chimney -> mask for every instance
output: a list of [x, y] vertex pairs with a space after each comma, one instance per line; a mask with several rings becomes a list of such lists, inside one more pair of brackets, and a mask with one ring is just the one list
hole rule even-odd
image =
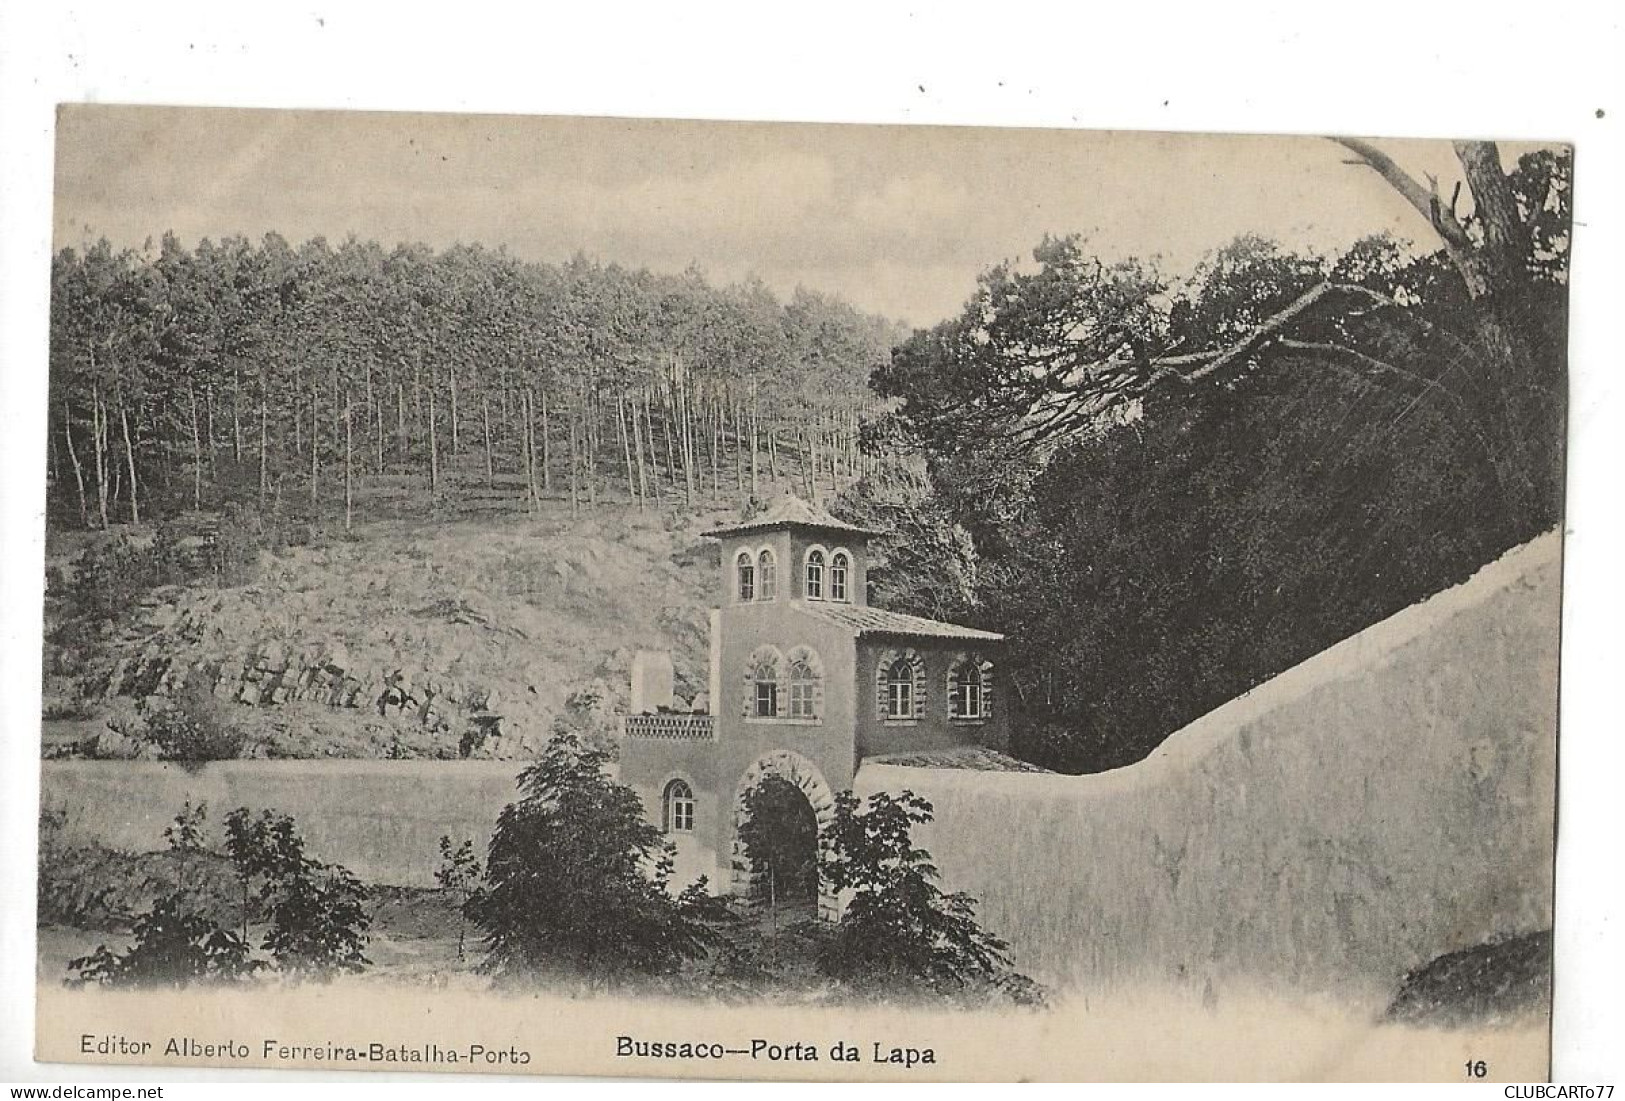
[[670, 652], [641, 650], [635, 654], [631, 669], [630, 714], [649, 714], [672, 708], [673, 698], [674, 668]]

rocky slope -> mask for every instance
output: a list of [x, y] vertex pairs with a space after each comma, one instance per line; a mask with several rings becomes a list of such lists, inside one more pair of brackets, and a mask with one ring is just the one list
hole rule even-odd
[[101, 756], [151, 755], [140, 725], [167, 701], [205, 697], [210, 714], [243, 732], [245, 756], [529, 756], [561, 721], [585, 732], [607, 730], [625, 697], [631, 657], [640, 647], [672, 650], [681, 694], [690, 699], [705, 686], [707, 611], [713, 600], [715, 550], [697, 534], [711, 517], [697, 517], [678, 526], [626, 508], [578, 518], [502, 518], [441, 524], [383, 522], [358, 527], [354, 537], [266, 553], [254, 582], [240, 587], [173, 586], [150, 593], [123, 629], [98, 643], [88, 661], [47, 679], [47, 714], [53, 692], [78, 694], [77, 749]]

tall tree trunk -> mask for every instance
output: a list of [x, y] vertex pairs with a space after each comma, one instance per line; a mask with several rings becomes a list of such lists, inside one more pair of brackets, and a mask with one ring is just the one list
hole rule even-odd
[[409, 470], [410, 456], [409, 437], [407, 431], [405, 408], [405, 389], [403, 381], [397, 380], [396, 386], [397, 394], [397, 437], [398, 461], [403, 472]]
[[64, 426], [63, 428], [67, 452], [74, 471], [79, 498], [79, 507], [82, 522], [86, 528], [90, 527], [88, 504], [83, 469], [75, 448], [73, 440], [71, 413], [65, 396], [63, 402]]
[[638, 413], [639, 406], [635, 394], [628, 402], [631, 420], [631, 436], [634, 441], [638, 483], [638, 502], [640, 510], [646, 508], [649, 494], [648, 481], [645, 468], [645, 454]]
[[319, 515], [318, 493], [319, 473], [319, 395], [314, 372], [311, 379], [311, 461], [309, 495], [313, 519]]
[[521, 396], [521, 411], [523, 418], [521, 443], [527, 490], [527, 509], [532, 512], [540, 511], [540, 499], [537, 488], [533, 408], [531, 392], [527, 388]]
[[439, 487], [438, 444], [436, 421], [436, 412], [435, 389], [432, 384], [428, 389], [428, 423], [430, 488], [431, 496], [437, 495]]
[[542, 443], [541, 450], [543, 485], [544, 492], [550, 494], [552, 490], [551, 438], [549, 406], [546, 391], [542, 391], [541, 402]]
[[259, 450], [259, 466], [258, 495], [260, 507], [264, 508], [269, 484], [268, 467], [268, 415], [266, 389], [262, 376], [260, 400]]
[[577, 427], [577, 409], [573, 404], [568, 416], [569, 468], [569, 486], [572, 516], [579, 512]]
[[140, 518], [138, 500], [138, 483], [129, 423], [127, 412], [127, 408], [121, 399], [120, 404], [120, 415], [122, 434], [130, 479], [129, 500], [132, 524], [139, 524]]
[[106, 416], [98, 385], [93, 383], [92, 422], [93, 452], [95, 459], [99, 517], [102, 531], [110, 527], [108, 500], [109, 493], [107, 467], [105, 456], [107, 439]]
[[636, 482], [632, 464], [631, 449], [625, 422], [624, 401], [623, 395], [616, 393], [616, 420], [619, 436], [622, 446], [625, 463], [629, 500], [635, 500], [641, 509], [642, 503], [638, 496]]
[[457, 373], [454, 365], [450, 370], [450, 408], [451, 430], [451, 452], [454, 463], [460, 454], [460, 436]]
[[205, 423], [211, 458], [210, 466], [211, 474], [211, 479], [217, 482], [218, 450], [214, 419], [214, 394], [212, 387], [205, 390]]
[[347, 391], [344, 398], [344, 430], [345, 448], [344, 471], [345, 515], [345, 530], [347, 534], [351, 532], [353, 519], [352, 432], [352, 410], [350, 397]]
[[201, 511], [202, 457], [201, 430], [197, 398], [195, 386], [189, 381], [188, 391], [193, 448], [194, 472], [193, 484], [194, 510]]
[[482, 387], [481, 402], [481, 408], [486, 466], [488, 485], [494, 485], [494, 459], [492, 443], [490, 414], [488, 394], [484, 393]]
[[664, 499], [658, 456], [653, 426], [651, 390], [645, 388], [643, 395], [644, 414], [643, 422], [654, 490], [654, 497], [659, 505], [663, 505]]

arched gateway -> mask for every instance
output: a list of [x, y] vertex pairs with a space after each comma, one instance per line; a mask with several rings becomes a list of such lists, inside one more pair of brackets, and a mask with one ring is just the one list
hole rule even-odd
[[[672, 888], [681, 889], [703, 877], [710, 891], [748, 893], [754, 879], [738, 838], [746, 795], [769, 776], [789, 785], [778, 795], [806, 799], [821, 836], [827, 836], [836, 793], [849, 788], [863, 758], [937, 753], [966, 745], [1000, 749], [1007, 743], [1005, 708], [998, 707], [999, 634], [870, 607], [867, 584], [868, 541], [878, 533], [841, 521], [816, 505], [787, 495], [756, 517], [705, 533], [721, 543], [707, 682], [676, 691], [670, 655], [641, 652], [633, 665], [633, 713], [626, 716], [619, 754], [620, 779], [639, 793], [650, 822], [660, 825], [675, 850]], [[820, 883], [818, 913], [830, 920], [838, 916], [834, 894]], [[804, 838], [806, 818], [797, 813], [796, 838]], [[973, 654], [977, 678], [967, 679]]]
[[[740, 839], [740, 831], [748, 814], [746, 798], [765, 778], [774, 777], [793, 785], [806, 797], [816, 819], [818, 844], [822, 844], [834, 813], [834, 796], [828, 784], [815, 765], [800, 754], [786, 750], [778, 750], [760, 757], [741, 776], [736, 787], [733, 804], [733, 823], [730, 842], [731, 862], [731, 888], [734, 895], [743, 896], [749, 893], [753, 877], [753, 870]], [[818, 880], [818, 915], [827, 920], [839, 918], [838, 897], [820, 873]]]

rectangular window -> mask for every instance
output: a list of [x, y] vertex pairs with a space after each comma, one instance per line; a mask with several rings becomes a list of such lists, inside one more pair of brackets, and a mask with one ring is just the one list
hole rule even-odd
[[975, 681], [963, 681], [957, 687], [955, 705], [956, 717], [966, 719], [978, 719], [983, 717], [982, 706], [982, 685]]
[[792, 683], [790, 690], [790, 717], [794, 718], [809, 719], [816, 717], [815, 694], [815, 685], [810, 683]]
[[770, 718], [777, 716], [777, 683], [765, 681], [757, 681], [755, 687], [755, 716], [761, 718]]
[[672, 802], [672, 832], [692, 832], [694, 820], [694, 803], [691, 799], [675, 798]]
[[846, 569], [840, 566], [836, 566], [831, 568], [830, 577], [830, 600], [844, 603], [847, 599]]
[[892, 719], [909, 718], [913, 717], [912, 682], [892, 680], [887, 687], [887, 717]]

